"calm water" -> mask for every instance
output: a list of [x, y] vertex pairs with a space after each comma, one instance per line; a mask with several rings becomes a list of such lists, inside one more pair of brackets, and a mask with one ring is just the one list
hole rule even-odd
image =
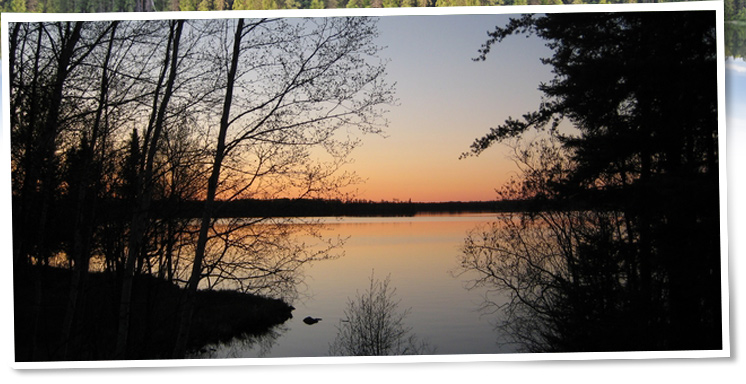
[[[216, 358], [235, 357], [305, 357], [328, 356], [329, 345], [335, 338], [339, 321], [343, 318], [348, 299], [356, 298], [356, 292], [364, 292], [369, 286], [371, 272], [380, 280], [390, 274], [390, 285], [396, 288], [396, 298], [400, 299], [399, 310], [411, 309], [404, 321], [416, 336], [436, 349], [435, 354], [478, 354], [514, 352], [511, 346], [498, 344], [493, 324], [496, 315], [484, 315], [478, 311], [483, 298], [484, 290], [465, 290], [464, 286], [467, 276], [456, 278], [449, 273], [455, 266], [460, 247], [468, 231], [478, 226], [498, 219], [496, 214], [456, 215], [422, 216], [402, 218], [352, 218], [328, 219], [329, 235], [351, 236], [345, 246], [345, 256], [338, 259], [318, 262], [305, 268], [307, 298], [294, 302], [293, 318], [275, 329], [273, 335], [262, 340], [238, 341], [222, 346], [203, 356]], [[307, 316], [320, 317], [322, 321], [313, 325], [306, 325], [301, 320]]]

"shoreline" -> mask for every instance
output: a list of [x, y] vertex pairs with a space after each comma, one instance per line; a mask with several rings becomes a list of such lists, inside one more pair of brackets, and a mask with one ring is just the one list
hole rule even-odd
[[[118, 279], [111, 273], [86, 273], [84, 280], [84, 288], [78, 298], [78, 311], [69, 340], [61, 340], [69, 297], [72, 270], [42, 266], [14, 268], [15, 361], [71, 361], [111, 359], [116, 342], [119, 299]], [[223, 342], [244, 335], [261, 335], [268, 332], [271, 328], [292, 318], [293, 307], [281, 300], [227, 290], [197, 291], [196, 303], [188, 345], [188, 351], [196, 351], [208, 345]], [[134, 279], [127, 360], [170, 359], [177, 326], [178, 303], [185, 290], [162, 279], [141, 274]]]

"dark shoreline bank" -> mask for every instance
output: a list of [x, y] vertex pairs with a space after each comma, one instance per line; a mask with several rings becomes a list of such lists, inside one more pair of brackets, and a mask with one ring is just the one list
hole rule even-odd
[[[15, 358], [17, 362], [40, 361], [110, 360], [116, 343], [119, 295], [118, 279], [111, 273], [90, 273], [85, 276], [85, 287], [78, 301], [79, 311], [70, 338], [65, 342], [61, 338], [69, 297], [71, 270], [48, 267], [21, 267], [14, 270]], [[263, 335], [272, 327], [292, 318], [292, 307], [283, 301], [234, 291], [198, 291], [194, 316], [187, 350], [197, 351], [207, 345], [227, 341], [242, 335]], [[129, 346], [125, 360], [170, 359], [177, 326], [176, 317], [182, 289], [164, 280], [149, 276], [137, 276], [134, 284]]]

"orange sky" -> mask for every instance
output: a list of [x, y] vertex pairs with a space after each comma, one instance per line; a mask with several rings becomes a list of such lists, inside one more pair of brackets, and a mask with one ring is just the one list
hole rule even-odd
[[391, 108], [386, 137], [367, 135], [363, 137], [363, 145], [352, 154], [356, 162], [349, 167], [368, 182], [358, 187], [357, 197], [370, 200], [457, 201], [492, 200], [496, 198], [495, 190], [517, 170], [508, 156], [511, 150], [503, 145], [496, 145], [480, 156], [459, 160], [459, 155], [468, 150], [471, 143], [510, 116], [517, 117], [538, 107], [542, 97], [537, 88], [540, 82], [551, 79], [551, 71], [538, 60], [551, 54], [542, 40], [514, 35], [495, 47], [485, 63], [471, 61], [487, 37], [487, 31], [507, 22], [508, 15], [449, 16], [408, 16], [382, 17], [379, 23], [380, 35], [379, 44], [387, 46], [382, 55], [391, 59], [388, 69], [388, 80], [397, 83], [396, 92], [400, 105]]

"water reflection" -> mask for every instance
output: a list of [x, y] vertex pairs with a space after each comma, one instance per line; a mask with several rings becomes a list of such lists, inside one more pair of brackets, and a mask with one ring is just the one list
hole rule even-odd
[[[491, 319], [477, 312], [484, 291], [464, 291], [462, 284], [469, 275], [456, 279], [447, 272], [454, 267], [454, 256], [458, 251], [466, 233], [477, 225], [502, 219], [494, 214], [462, 214], [446, 216], [406, 218], [342, 218], [324, 222], [328, 229], [324, 235], [345, 238], [344, 256], [327, 262], [311, 264], [303, 269], [305, 277], [301, 298], [292, 302], [294, 317], [283, 324], [287, 327], [269, 352], [263, 353], [261, 357], [317, 357], [330, 355], [330, 344], [334, 342], [343, 324], [341, 320], [349, 320], [346, 309], [370, 288], [371, 271], [375, 270], [379, 280], [390, 274], [389, 292], [396, 286], [396, 295], [389, 295], [398, 304], [397, 314], [409, 309], [402, 323], [410, 332], [401, 340], [399, 352], [427, 354], [432, 350], [410, 348], [419, 340], [426, 340], [428, 345], [437, 346], [436, 354], [479, 354], [516, 352], [509, 344], [496, 344]], [[260, 357], [257, 345], [250, 349], [241, 349], [240, 344], [228, 343], [209, 355], [218, 358], [225, 356], [248, 358]], [[315, 324], [309, 325], [302, 320], [308, 316], [324, 319]], [[416, 332], [416, 339], [408, 347], [407, 339]], [[221, 349], [234, 349], [232, 354]]]
[[355, 300], [349, 299], [344, 315], [337, 326], [338, 332], [335, 339], [330, 345], [329, 354], [335, 356], [368, 356], [433, 354], [435, 349], [426, 342], [419, 340], [410, 327], [405, 324], [405, 320], [410, 310], [399, 311], [400, 300], [396, 299], [396, 289], [390, 285], [390, 275], [383, 280], [377, 280], [372, 272], [369, 287], [364, 293], [358, 292]]
[[629, 328], [638, 329], [630, 316], [629, 299], [623, 296], [631, 277], [620, 265], [625, 266], [625, 245], [616, 243], [620, 239], [624, 239], [629, 231], [621, 217], [613, 212], [577, 211], [548, 211], [529, 214], [516, 214], [514, 219], [475, 228], [465, 240], [456, 275], [468, 272], [476, 273], [466, 288], [487, 287], [492, 292], [504, 293], [496, 297], [486, 295], [482, 308], [487, 313], [497, 313], [497, 327], [500, 342], [513, 345], [522, 352], [566, 352], [645, 349], [645, 345], [635, 338]]
[[746, 23], [729, 22], [724, 25], [725, 37], [725, 53], [727, 57], [746, 57]]
[[[464, 241], [456, 274], [468, 272], [476, 275], [468, 287], [488, 289], [484, 308], [498, 314], [498, 328], [506, 340], [526, 352], [588, 352], [678, 350], [718, 350], [722, 348], [721, 298], [717, 180], [710, 175], [718, 168], [714, 167], [704, 176], [658, 181], [669, 188], [658, 187], [648, 201], [637, 196], [637, 189], [615, 191], [615, 201], [599, 199], [604, 205], [589, 200], [588, 209], [554, 209], [550, 206], [516, 214], [513, 219], [474, 229]], [[553, 181], [569, 157], [567, 153], [556, 151], [550, 142], [527, 148], [522, 155], [526, 170], [521, 187], [506, 186], [501, 191], [505, 195], [521, 193], [541, 205], [543, 196], [551, 196], [557, 185], [570, 185]], [[499, 299], [509, 298], [506, 303], [491, 299], [492, 292], [500, 293]], [[527, 191], [536, 193], [539, 198], [528, 195]]]
[[239, 358], [244, 357], [245, 351], [256, 351], [258, 357], [264, 357], [268, 355], [276, 344], [278, 339], [289, 330], [288, 325], [281, 324], [271, 328], [264, 333], [256, 335], [250, 334], [244, 334], [238, 337], [233, 338], [228, 343], [211, 344], [189, 354], [185, 357], [193, 359]]

